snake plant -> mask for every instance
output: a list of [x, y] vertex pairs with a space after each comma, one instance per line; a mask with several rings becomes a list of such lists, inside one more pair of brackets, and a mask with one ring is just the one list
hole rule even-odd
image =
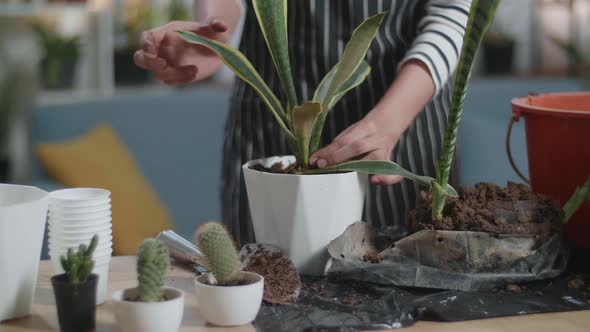
[[574, 193], [566, 203], [563, 208], [564, 214], [564, 221], [566, 224], [576, 211], [586, 202], [590, 202], [590, 176], [582, 187], [578, 187]]
[[441, 153], [437, 167], [437, 176], [436, 180], [432, 182], [432, 216], [433, 220], [442, 220], [443, 216], [442, 212], [445, 204], [447, 192], [443, 189], [447, 187], [458, 134], [458, 130], [462, 113], [469, 80], [472, 70], [474, 59], [486, 32], [494, 18], [500, 0], [473, 0], [470, 11], [463, 41], [462, 50], [460, 56], [456, 74], [451, 103], [448, 118], [448, 124]]
[[[371, 174], [399, 175], [430, 187], [434, 179], [429, 177], [416, 175], [390, 161], [352, 161], [321, 169], [310, 169], [309, 159], [320, 147], [322, 133], [327, 116], [338, 101], [349, 91], [360, 85], [370, 73], [371, 69], [368, 63], [364, 60], [368, 50], [385, 16], [384, 12], [368, 18], [355, 29], [346, 47], [340, 60], [326, 75], [317, 88], [311, 101], [300, 102], [295, 89], [288, 49], [287, 24], [287, 0], [252, 0], [258, 22], [277, 71], [286, 99], [286, 105], [283, 105], [259, 74], [249, 60], [239, 51], [223, 43], [186, 31], [177, 32], [187, 42], [204, 46], [215, 52], [230, 69], [256, 91], [283, 131], [296, 160], [298, 171], [303, 174], [316, 173], [329, 173], [343, 171], [354, 171]], [[444, 192], [450, 195], [456, 195], [455, 190], [446, 184]]]

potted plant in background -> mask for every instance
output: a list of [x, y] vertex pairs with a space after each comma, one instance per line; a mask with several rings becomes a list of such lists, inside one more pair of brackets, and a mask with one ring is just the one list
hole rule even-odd
[[65, 256], [61, 256], [61, 264], [65, 273], [51, 277], [51, 282], [54, 290], [60, 328], [64, 332], [80, 332], [93, 331], [95, 327], [96, 303], [96, 295], [98, 280], [97, 274], [91, 274], [94, 264], [92, 257], [94, 251], [98, 243], [98, 236], [94, 235], [88, 247], [84, 244], [80, 245], [76, 253], [71, 247]]
[[171, 0], [168, 10], [168, 15], [169, 21], [188, 21], [192, 20], [191, 12], [189, 8], [186, 3], [181, 0]]
[[494, 21], [491, 26], [483, 41], [483, 47], [484, 65], [486, 74], [495, 75], [506, 75], [512, 73], [513, 67], [515, 48], [516, 43], [513, 37], [504, 30], [498, 21]]
[[151, 77], [149, 73], [136, 66], [133, 59], [134, 54], [140, 47], [140, 38], [141, 32], [156, 25], [158, 14], [153, 7], [141, 1], [137, 2], [128, 2], [123, 12], [123, 21], [119, 26], [118, 36], [114, 54], [115, 85], [140, 85], [148, 83]]
[[[361, 220], [366, 186], [366, 174], [382, 174], [401, 175], [430, 188], [433, 178], [415, 175], [390, 161], [354, 161], [324, 169], [310, 169], [309, 157], [320, 148], [321, 135], [328, 113], [346, 93], [361, 84], [370, 72], [371, 68], [364, 58], [385, 15], [379, 14], [369, 18], [359, 25], [353, 33], [341, 59], [320, 83], [311, 101], [300, 102], [295, 91], [288, 51], [286, 0], [264, 1], [253, 0], [252, 4], [287, 98], [286, 105], [282, 104], [243, 54], [228, 45], [185, 31], [178, 32], [187, 42], [202, 45], [214, 51], [235, 74], [253, 87], [283, 130], [293, 156], [276, 156], [246, 163], [243, 167], [255, 235], [257, 242], [274, 245], [287, 252], [301, 274], [322, 274], [327, 257], [326, 247], [331, 240], [343, 232], [349, 224]], [[448, 194], [455, 195], [454, 189], [447, 185], [446, 190]]]
[[47, 89], [69, 89], [73, 87], [76, 69], [80, 55], [80, 42], [77, 36], [69, 38], [63, 37], [56, 32], [48, 28], [41, 24], [33, 24], [34, 29], [38, 35], [43, 54], [41, 65], [42, 78], [43, 86]]
[[220, 326], [236, 326], [250, 323], [256, 318], [262, 302], [264, 287], [264, 280], [262, 276], [255, 273], [242, 271], [242, 267], [235, 247], [225, 228], [218, 223], [210, 222], [200, 226], [195, 235], [195, 241], [205, 254], [210, 273], [204, 274], [196, 278], [195, 283], [197, 297], [200, 301], [199, 306], [200, 311], [208, 322]]
[[178, 289], [164, 286], [164, 281], [169, 262], [169, 253], [166, 247], [161, 241], [154, 239], [147, 239], [138, 247], [137, 262], [137, 269], [138, 287], [126, 289], [115, 292], [112, 297], [117, 323], [121, 331], [130, 332], [173, 332], [178, 330], [181, 324], [184, 310], [184, 293]]

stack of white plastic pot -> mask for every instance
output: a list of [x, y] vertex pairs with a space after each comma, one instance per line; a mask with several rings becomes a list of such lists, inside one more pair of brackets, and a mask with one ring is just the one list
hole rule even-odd
[[69, 248], [76, 250], [82, 244], [88, 245], [95, 234], [99, 237], [98, 245], [93, 255], [95, 265], [93, 271], [99, 277], [97, 293], [97, 304], [101, 304], [105, 301], [107, 289], [109, 265], [112, 254], [112, 225], [110, 192], [104, 189], [85, 188], [67, 189], [52, 192], [49, 196], [49, 238], [49, 252], [56, 274], [64, 273], [60, 261], [60, 257], [67, 254]]

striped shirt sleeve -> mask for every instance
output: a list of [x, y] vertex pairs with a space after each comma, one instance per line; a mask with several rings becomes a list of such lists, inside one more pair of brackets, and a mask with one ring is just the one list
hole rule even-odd
[[412, 45], [401, 62], [399, 67], [410, 60], [418, 60], [424, 63], [428, 69], [435, 85], [436, 94], [446, 84], [449, 78], [456, 69], [466, 27], [471, 4], [472, 0], [429, 0], [426, 5], [426, 13], [419, 23], [418, 27], [419, 33]]

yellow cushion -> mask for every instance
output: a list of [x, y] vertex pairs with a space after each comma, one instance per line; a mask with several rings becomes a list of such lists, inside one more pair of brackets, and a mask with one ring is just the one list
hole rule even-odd
[[66, 142], [54, 143], [43, 143], [38, 145], [36, 151], [41, 162], [47, 170], [48, 174], [67, 187], [90, 187], [103, 188], [111, 191], [111, 196], [113, 227], [113, 247], [115, 255], [135, 255], [138, 246], [143, 239], [157, 235], [159, 232], [173, 227], [167, 211], [141, 173], [127, 149], [108, 124], [102, 124], [81, 137]]

